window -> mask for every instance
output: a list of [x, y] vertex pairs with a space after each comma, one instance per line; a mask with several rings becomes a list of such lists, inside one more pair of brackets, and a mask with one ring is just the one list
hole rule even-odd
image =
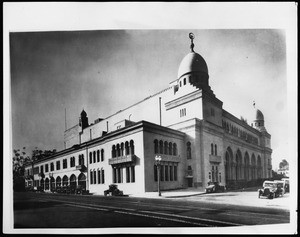
[[183, 83], [185, 86], [186, 84], [186, 78], [184, 78]]
[[154, 140], [154, 153], [157, 154], [158, 154], [158, 140]]
[[104, 161], [104, 149], [101, 149], [101, 161]]
[[44, 168], [43, 170], [44, 166], [39, 167], [41, 168], [41, 173], [44, 173]]
[[182, 82], [180, 80], [180, 88], [182, 86]]
[[94, 177], [94, 183], [95, 185], [97, 181], [96, 178], [96, 170], [93, 171], [93, 177], [94, 175], [93, 179]]
[[115, 158], [116, 156], [116, 148], [114, 144], [112, 147], [112, 158]]
[[93, 163], [96, 163], [96, 151], [93, 151]]
[[102, 172], [102, 179], [101, 180], [103, 185], [105, 182], [105, 177], [104, 170], [102, 170], [101, 174]]
[[90, 170], [90, 183], [93, 184], [93, 172], [94, 171]]
[[56, 161], [56, 170], [60, 170], [60, 161]]
[[79, 156], [79, 163], [78, 161], [79, 165], [84, 165], [84, 155], [82, 154], [80, 155]]
[[170, 181], [173, 181], [173, 166], [171, 166], [169, 167], [170, 173]]
[[162, 154], [163, 154], [163, 142], [161, 139], [159, 142], [159, 153]]
[[133, 156], [135, 154], [134, 147], [134, 141], [132, 140], [130, 140], [130, 151]]
[[50, 171], [54, 171], [54, 163], [52, 163], [54, 162], [50, 163]]
[[215, 154], [214, 153], [214, 147], [212, 143], [211, 145], [211, 155]]
[[63, 169], [66, 169], [67, 167], [67, 159], [63, 159]]
[[135, 182], [135, 166], [131, 166], [131, 182]]
[[168, 143], [166, 140], [164, 143], [164, 154], [168, 154]]
[[186, 108], [182, 108], [184, 109], [180, 109], [180, 117], [182, 117], [186, 116]]
[[167, 154], [172, 155], [172, 143], [170, 141], [169, 146], [169, 153]]
[[168, 169], [168, 165], [166, 165], [165, 168], [165, 181], [169, 181], [169, 174]]
[[130, 181], [130, 167], [126, 167], [126, 182], [129, 183]]
[[157, 166], [155, 164], [154, 166], [154, 181], [157, 182], [158, 180]]
[[98, 184], [102, 183], [100, 181], [102, 180], [100, 179], [101, 175], [99, 168], [97, 171], [98, 175]]
[[120, 157], [120, 145], [118, 143], [116, 147], [118, 148], [116, 148], [117, 150], [117, 157]]
[[189, 142], [187, 142], [187, 159], [191, 159], [191, 143]]
[[129, 143], [127, 140], [125, 143], [125, 155], [129, 155]]
[[165, 166], [161, 165], [160, 170], [160, 181], [164, 181], [164, 167]]
[[97, 150], [97, 162], [100, 162], [100, 152], [101, 151]]
[[124, 143], [121, 143], [121, 156], [124, 156]]
[[177, 166], [174, 166], [174, 181], [177, 181]]
[[177, 156], [177, 146], [175, 142], [173, 145], [173, 155], [176, 156]]
[[70, 160], [70, 167], [74, 167], [75, 165], [75, 157], [71, 157]]
[[92, 152], [90, 152], [89, 155], [89, 163], [92, 164]]
[[217, 145], [215, 143], [215, 154], [217, 157]]
[[45, 166], [45, 172], [49, 172], [49, 165], [47, 163]]

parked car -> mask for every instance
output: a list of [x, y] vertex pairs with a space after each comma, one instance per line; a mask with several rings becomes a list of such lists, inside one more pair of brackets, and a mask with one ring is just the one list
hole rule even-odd
[[117, 185], [115, 184], [111, 184], [110, 186], [109, 184], [109, 189], [104, 191], [104, 196], [110, 195], [111, 196], [123, 196], [123, 191], [121, 191], [119, 190]]
[[289, 178], [282, 178], [282, 181], [286, 182], [285, 183], [285, 192], [289, 192], [289, 186], [290, 188], [289, 182]]
[[258, 192], [258, 197], [264, 196], [268, 198], [272, 199], [276, 197], [279, 197], [279, 195], [283, 195], [283, 190], [277, 182], [271, 181], [264, 181], [262, 189], [259, 189]]
[[44, 192], [44, 187], [42, 186], [38, 186], [37, 188], [37, 192]]
[[286, 184], [285, 186], [285, 181], [279, 180], [275, 180], [273, 181], [277, 183], [277, 187], [278, 185], [282, 190], [282, 196], [285, 194], [286, 190], [285, 191], [286, 186], [285, 188]]
[[208, 182], [208, 186], [206, 188], [206, 193], [222, 192], [223, 192], [227, 189], [224, 188], [226, 187], [222, 185], [218, 182]]
[[85, 187], [81, 185], [79, 185], [76, 187], [75, 194], [83, 194], [81, 195], [87, 194], [90, 192], [88, 191], [87, 191]]

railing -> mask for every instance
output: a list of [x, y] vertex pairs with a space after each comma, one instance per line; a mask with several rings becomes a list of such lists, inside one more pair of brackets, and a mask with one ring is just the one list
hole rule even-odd
[[221, 156], [211, 155], [209, 155], [209, 160], [210, 162], [214, 162], [221, 163]]
[[163, 154], [158, 154], [156, 155], [161, 157], [161, 162], [175, 162], [179, 163], [180, 161], [180, 156], [169, 155]]
[[82, 164], [83, 165], [78, 165], [76, 166], [76, 170], [85, 171], [86, 171], [86, 166]]
[[127, 156], [122, 156], [114, 158], [109, 159], [108, 162], [109, 160], [109, 165], [118, 164], [130, 162], [135, 162], [135, 155], [125, 155]]

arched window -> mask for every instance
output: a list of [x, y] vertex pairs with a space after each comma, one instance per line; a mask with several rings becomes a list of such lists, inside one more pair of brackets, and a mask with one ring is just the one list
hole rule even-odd
[[121, 145], [117, 144], [117, 157], [120, 157], [121, 153], [120, 152], [120, 146]]
[[217, 145], [215, 143], [215, 154], [217, 157]]
[[191, 159], [191, 143], [189, 142], [187, 142], [187, 159]]
[[168, 155], [166, 154], [168, 154], [168, 143], [166, 140], [164, 143], [164, 154]]
[[186, 84], [186, 78], [184, 78], [183, 83], [185, 86]]
[[105, 176], [103, 168], [101, 174], [102, 172], [102, 179], [101, 180], [103, 185], [105, 182]]
[[175, 142], [173, 145], [173, 155], [176, 156], [177, 156], [177, 146]]
[[130, 154], [133, 155], [135, 154], [134, 147], [134, 141], [132, 140], [130, 140]]
[[163, 154], [163, 142], [161, 139], [159, 142], [159, 153], [162, 154]]
[[214, 147], [212, 143], [211, 144], [211, 155], [215, 154], [214, 153]]
[[180, 88], [182, 86], [182, 82], [180, 80]]
[[56, 179], [56, 185], [57, 187], [61, 187], [61, 179], [59, 175]]
[[173, 147], [171, 142], [169, 142], [169, 153], [167, 154], [172, 155], [172, 149]]
[[63, 178], [63, 186], [68, 186], [68, 177], [65, 175]]
[[125, 154], [128, 155], [129, 155], [129, 143], [127, 140], [125, 143]]
[[124, 143], [121, 143], [121, 149], [120, 147], [121, 151], [121, 156], [125, 155], [124, 154]]
[[157, 154], [158, 154], [158, 140], [155, 139], [154, 142], [154, 153]]
[[112, 147], [112, 158], [115, 158], [116, 156], [116, 148], [114, 144]]

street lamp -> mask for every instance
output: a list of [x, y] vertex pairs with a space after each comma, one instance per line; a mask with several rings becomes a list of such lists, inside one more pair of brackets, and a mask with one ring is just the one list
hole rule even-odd
[[157, 166], [158, 182], [158, 195], [161, 196], [160, 185], [160, 172], [161, 160], [162, 160], [161, 156], [155, 156], [155, 165]]

